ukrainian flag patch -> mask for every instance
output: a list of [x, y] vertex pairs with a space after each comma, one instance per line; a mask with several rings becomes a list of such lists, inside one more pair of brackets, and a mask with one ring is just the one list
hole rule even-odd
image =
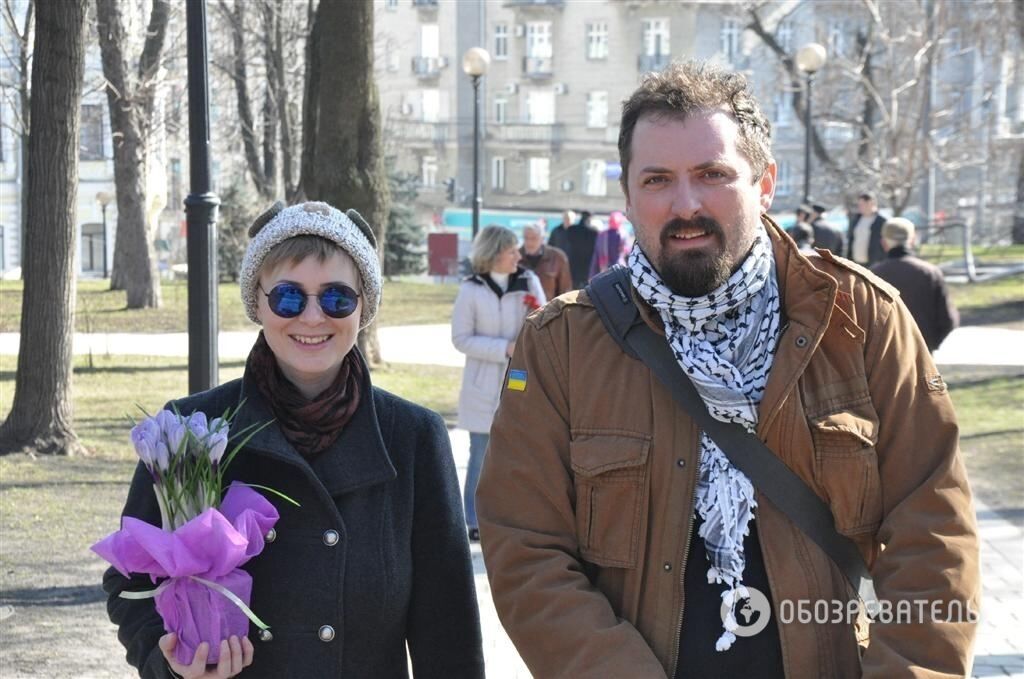
[[509, 370], [507, 386], [509, 390], [520, 391], [525, 391], [527, 382], [527, 371], [523, 370]]

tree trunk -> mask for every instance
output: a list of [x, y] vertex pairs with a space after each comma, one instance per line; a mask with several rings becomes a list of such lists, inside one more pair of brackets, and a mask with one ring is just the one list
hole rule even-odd
[[[304, 143], [304, 167], [311, 171], [303, 177], [305, 192], [309, 199], [324, 201], [342, 210], [355, 209], [364, 217], [374, 231], [378, 245], [378, 255], [383, 252], [388, 206], [388, 187], [381, 149], [381, 127], [378, 92], [373, 72], [373, 0], [353, 0], [348, 2], [321, 2], [317, 11], [313, 33], [322, 37], [315, 44], [320, 64], [330, 64], [332, 68], [318, 69], [311, 91], [317, 93], [315, 138], [312, 144]], [[370, 365], [380, 364], [381, 359], [375, 326], [371, 325], [360, 333], [360, 347]], [[335, 36], [349, 36], [342, 40]]]
[[97, 0], [97, 23], [114, 143], [114, 170], [118, 215], [111, 281], [111, 288], [127, 291], [127, 308], [155, 308], [160, 306], [161, 294], [154, 243], [156, 224], [149, 221], [147, 214], [147, 166], [149, 151], [149, 138], [152, 128], [157, 73], [169, 19], [169, 6], [167, 0], [152, 0], [152, 10], [136, 79], [131, 79], [125, 52], [128, 43], [120, 0]]
[[23, 252], [24, 286], [20, 342], [14, 400], [10, 414], [0, 428], [0, 454], [21, 451], [48, 454], [73, 454], [83, 451], [72, 428], [71, 397], [73, 317], [76, 281], [74, 261], [76, 226], [80, 111], [85, 53], [85, 20], [87, 0], [38, 0], [34, 62], [32, 73], [32, 111], [33, 129], [29, 139], [28, 192], [28, 219], [32, 227], [26, 234]]
[[[289, 105], [289, 89], [287, 84], [284, 60], [283, 25], [285, 20], [283, 0], [268, 0], [269, 11], [277, 15], [274, 25], [272, 64], [278, 115], [281, 127], [280, 139], [282, 172], [286, 199], [289, 203], [293, 201], [298, 188], [294, 174], [295, 144], [293, 135], [294, 121]], [[272, 63], [268, 63], [269, 69]]]
[[[24, 189], [28, 186], [28, 141], [30, 129], [30, 82], [29, 61], [31, 53], [30, 44], [34, 7], [34, 0], [29, 0], [26, 6], [24, 20], [20, 28], [13, 13], [11, 0], [4, 0], [4, 22], [11, 32], [15, 34], [18, 47], [18, 94], [17, 131], [19, 139], [19, 163], [20, 185]], [[28, 191], [22, 190], [20, 198], [20, 220], [18, 234], [19, 250], [22, 254], [20, 260], [24, 259], [24, 247], [28, 221]]]
[[1021, 152], [1018, 164], [1018, 168], [1016, 198], [1015, 208], [1013, 216], [1012, 232], [1011, 236], [1013, 244], [1024, 244], [1024, 152]]

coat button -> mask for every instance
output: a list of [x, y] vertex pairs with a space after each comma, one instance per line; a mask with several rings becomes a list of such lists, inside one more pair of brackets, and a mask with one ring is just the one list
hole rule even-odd
[[671, 563], [667, 562], [663, 564], [663, 568], [665, 572], [669, 572], [673, 569]]
[[798, 348], [805, 348], [808, 344], [808, 338], [802, 335], [796, 338], [795, 343]]
[[332, 641], [335, 637], [335, 631], [333, 627], [329, 625], [324, 625], [320, 627], [318, 634], [320, 640], [324, 642], [328, 642]]
[[264, 535], [266, 543], [271, 543], [275, 541], [277, 536], [276, 529], [272, 528]]
[[678, 459], [677, 462], [677, 466], [681, 468], [685, 467], [686, 464], [685, 459]]
[[273, 640], [273, 635], [269, 629], [263, 629], [259, 631], [258, 636], [259, 640], [263, 642], [269, 642]]
[[324, 532], [323, 537], [323, 541], [325, 545], [333, 547], [339, 542], [339, 533], [332, 529]]

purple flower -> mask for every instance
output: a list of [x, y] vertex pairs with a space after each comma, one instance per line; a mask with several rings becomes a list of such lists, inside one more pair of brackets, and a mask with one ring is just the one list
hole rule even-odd
[[209, 449], [209, 455], [212, 463], [216, 466], [224, 454], [226, 450], [228, 442], [229, 427], [227, 422], [221, 418], [215, 418], [209, 422], [210, 433], [207, 442]]
[[203, 442], [209, 433], [209, 427], [205, 413], [197, 411], [187, 418], [186, 422], [189, 429], [196, 439]]
[[168, 451], [172, 456], [182, 452], [181, 445], [186, 436], [187, 428], [180, 416], [169, 410], [163, 410], [156, 416], [166, 439]]
[[152, 471], [156, 460], [158, 443], [162, 443], [160, 426], [155, 418], [147, 417], [138, 423], [132, 428], [130, 436], [137, 454], [144, 464]]

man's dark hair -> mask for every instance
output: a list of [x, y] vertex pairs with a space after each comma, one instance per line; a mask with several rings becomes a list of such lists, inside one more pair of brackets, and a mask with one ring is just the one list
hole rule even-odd
[[664, 117], [682, 121], [699, 112], [719, 110], [729, 111], [739, 126], [739, 149], [751, 163], [755, 180], [759, 179], [772, 160], [771, 149], [771, 126], [752, 93], [744, 76], [705, 62], [673, 62], [665, 71], [648, 73], [644, 76], [638, 89], [624, 102], [618, 144], [622, 172], [620, 179], [624, 191], [628, 194], [627, 184], [633, 132], [640, 117]]
[[871, 202], [876, 202], [876, 199], [873, 193], [866, 192], [859, 195], [858, 199]]

